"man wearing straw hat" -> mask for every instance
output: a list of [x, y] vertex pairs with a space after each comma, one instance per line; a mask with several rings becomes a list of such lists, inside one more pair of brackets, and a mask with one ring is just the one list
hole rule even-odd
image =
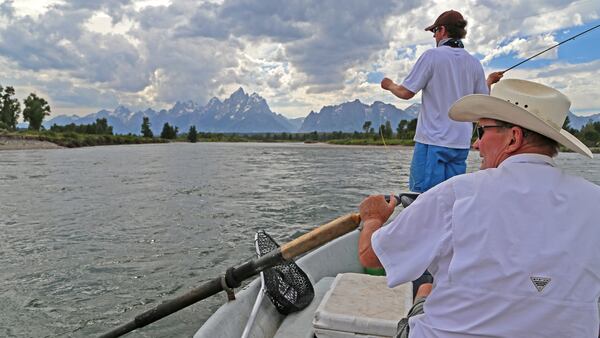
[[598, 298], [600, 294], [600, 225], [597, 215], [600, 187], [579, 177], [568, 175], [556, 166], [552, 158], [557, 155], [559, 144], [587, 157], [592, 157], [590, 150], [572, 135], [561, 128], [571, 105], [567, 97], [555, 89], [529, 81], [511, 79], [500, 81], [492, 90], [491, 95], [469, 95], [457, 101], [450, 109], [449, 116], [456, 121], [477, 122], [477, 140], [474, 145], [482, 158], [480, 171], [453, 177], [424, 193], [385, 227], [380, 227], [393, 212], [395, 201], [387, 203], [382, 196], [370, 196], [360, 204], [361, 216], [364, 223], [359, 245], [362, 263], [368, 266], [382, 265], [386, 268], [389, 287], [413, 280], [426, 268], [434, 275], [433, 289], [427, 297], [419, 299], [409, 315], [410, 337], [597, 337], [599, 327]]

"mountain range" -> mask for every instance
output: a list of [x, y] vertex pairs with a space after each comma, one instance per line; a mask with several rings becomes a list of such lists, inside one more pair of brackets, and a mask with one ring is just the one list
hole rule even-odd
[[109, 125], [113, 126], [114, 134], [140, 134], [143, 116], [149, 117], [153, 134], [160, 134], [165, 122], [178, 127], [180, 132], [185, 132], [194, 124], [198, 131], [207, 132], [239, 133], [282, 132], [320, 132], [343, 131], [348, 132], [361, 131], [365, 121], [372, 121], [372, 125], [375, 129], [389, 119], [394, 127], [403, 119], [410, 120], [416, 118], [419, 108], [418, 104], [413, 105], [404, 111], [392, 105], [377, 101], [370, 106], [357, 100], [336, 105], [323, 107], [319, 112], [312, 112], [305, 118], [290, 119], [280, 114], [272, 112], [265, 99], [255, 93], [249, 95], [241, 87], [228, 98], [222, 101], [214, 97], [204, 106], [188, 101], [175, 103], [173, 108], [160, 110], [149, 109], [133, 112], [122, 105], [111, 111], [104, 109], [84, 117], [60, 115], [42, 123], [47, 130], [52, 124], [63, 125], [72, 123], [79, 124], [91, 124], [99, 118], [106, 118]]
[[[159, 135], [165, 123], [178, 127], [180, 132], [187, 132], [190, 126], [195, 125], [198, 131], [207, 132], [240, 133], [322, 132], [342, 131], [347, 132], [361, 131], [365, 122], [370, 121], [375, 129], [389, 120], [394, 130], [401, 120], [411, 120], [417, 117], [421, 106], [417, 102], [404, 110], [376, 100], [371, 106], [358, 100], [324, 107], [318, 112], [311, 111], [305, 118], [289, 119], [282, 115], [272, 112], [265, 99], [255, 93], [249, 95], [241, 87], [223, 101], [213, 97], [204, 107], [192, 101], [176, 102], [172, 108], [159, 110], [150, 109], [134, 112], [121, 105], [112, 111], [104, 109], [84, 117], [60, 115], [42, 123], [47, 130], [52, 124], [63, 125], [72, 123], [79, 124], [90, 124], [101, 118], [106, 118], [109, 125], [113, 126], [114, 134], [140, 134], [143, 116], [149, 117], [153, 134]], [[569, 112], [570, 126], [578, 130], [589, 121], [600, 121], [600, 114], [585, 117], [575, 115]]]
[[420, 108], [420, 104], [414, 104], [410, 106], [405, 110], [400, 109], [392, 105], [377, 101], [370, 105], [365, 104], [357, 100], [353, 100], [355, 101], [343, 103], [339, 105], [323, 107], [318, 113], [311, 111], [305, 119], [298, 132], [310, 132], [314, 131], [323, 132], [328, 132], [339, 131], [348, 132], [361, 131], [365, 121], [372, 121], [372, 126], [376, 129], [389, 120], [394, 129], [401, 120], [411, 120], [416, 118]]

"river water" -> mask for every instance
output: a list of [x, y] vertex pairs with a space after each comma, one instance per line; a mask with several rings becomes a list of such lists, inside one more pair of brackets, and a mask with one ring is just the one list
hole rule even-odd
[[[132, 319], [137, 315], [200, 284], [221, 274], [229, 267], [253, 257], [253, 236], [257, 230], [264, 229], [281, 243], [339, 216], [354, 211], [364, 196], [375, 193], [396, 193], [407, 190], [411, 148], [334, 146], [318, 144], [196, 143], [94, 147], [89, 148], [0, 152], [0, 337], [84, 337], [97, 335]], [[226, 298], [219, 294], [128, 335], [128, 337], [190, 337]], [[600, 159], [587, 160], [578, 155], [561, 153], [557, 159], [558, 166], [600, 185]], [[472, 152], [468, 159], [469, 172], [478, 167], [478, 153]]]

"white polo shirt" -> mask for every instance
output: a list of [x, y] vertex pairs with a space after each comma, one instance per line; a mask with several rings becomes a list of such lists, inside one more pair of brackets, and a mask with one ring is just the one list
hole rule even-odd
[[598, 299], [600, 295], [600, 187], [581, 178], [568, 175], [557, 168], [550, 157], [534, 154], [521, 154], [506, 159], [496, 168], [453, 177], [424, 193], [409, 207], [401, 212], [391, 223], [375, 232], [372, 238], [373, 249], [386, 269], [389, 287], [417, 279], [427, 268], [434, 277], [434, 287], [424, 306], [425, 314], [414, 317], [409, 321], [411, 338], [426, 337], [597, 337], [599, 326]]
[[448, 116], [449, 109], [453, 103], [464, 96], [471, 94], [485, 94], [489, 93], [483, 69], [479, 61], [462, 48], [454, 48], [447, 46], [441, 46], [426, 51], [420, 57], [411, 71], [402, 84], [406, 88], [414, 93], [422, 91], [422, 104], [417, 123], [417, 127], [414, 140], [420, 143], [459, 149], [469, 149], [472, 133], [472, 124], [468, 122], [459, 122], [451, 120]]

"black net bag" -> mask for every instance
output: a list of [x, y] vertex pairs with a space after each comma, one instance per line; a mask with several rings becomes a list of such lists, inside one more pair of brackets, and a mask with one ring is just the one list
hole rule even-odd
[[[293, 261], [277, 265], [263, 271], [263, 281], [267, 296], [275, 306], [279, 313], [286, 315], [303, 309], [310, 304], [314, 296], [314, 289], [306, 273], [299, 268]], [[280, 247], [269, 234], [261, 230], [256, 235], [256, 244], [259, 257], [264, 255]]]

